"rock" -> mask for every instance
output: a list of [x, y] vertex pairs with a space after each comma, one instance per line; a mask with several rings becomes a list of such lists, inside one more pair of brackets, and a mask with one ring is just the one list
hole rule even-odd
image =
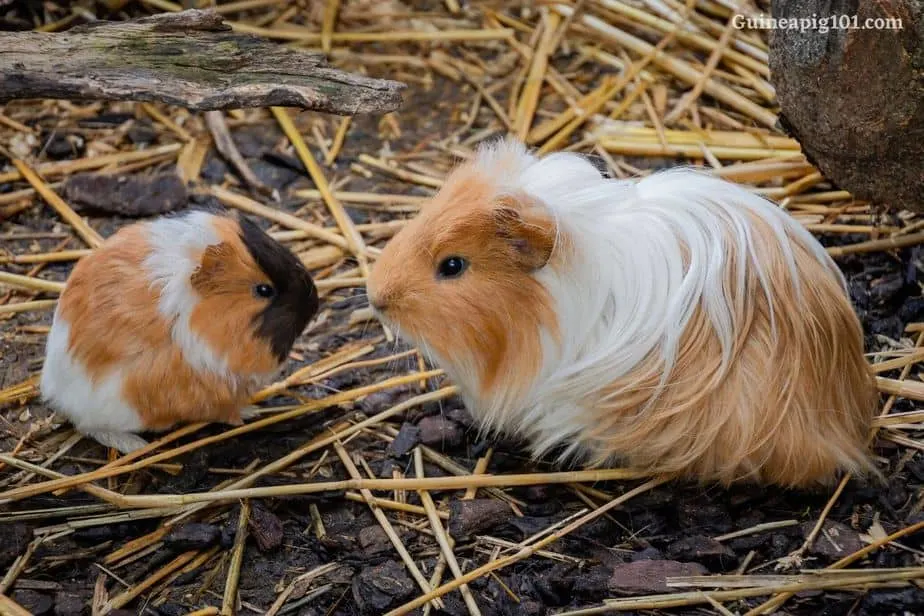
[[164, 541], [165, 545], [175, 551], [180, 552], [197, 549], [205, 549], [219, 543], [221, 536], [221, 529], [216, 525], [201, 523], [187, 523], [173, 530], [165, 536]]
[[158, 132], [153, 126], [150, 121], [144, 120], [134, 122], [127, 132], [128, 137], [134, 145], [154, 143], [158, 136]]
[[200, 172], [200, 177], [205, 180], [211, 182], [222, 182], [226, 174], [230, 172], [230, 168], [217, 153], [210, 153], [206, 158], [205, 162]]
[[391, 548], [391, 542], [382, 527], [378, 525], [364, 527], [358, 534], [358, 543], [365, 553], [370, 556], [384, 552]]
[[[771, 533], [771, 538], [770, 542], [771, 552], [776, 557], [781, 557], [793, 551], [796, 547], [796, 542], [793, 541], [783, 533]], [[797, 545], [801, 545], [801, 540]]]
[[[524, 584], [524, 591], [531, 587], [544, 604], [551, 607], [561, 607], [566, 605], [571, 601], [571, 597], [575, 594], [574, 590], [575, 582], [578, 572], [576, 567], [571, 563], [559, 563], [537, 575], [528, 576], [528, 586]], [[605, 584], [605, 578], [601, 583]]]
[[733, 528], [731, 516], [725, 507], [717, 504], [699, 501], [683, 501], [678, 508], [678, 523], [682, 529], [701, 533], [720, 534], [728, 532]]
[[[409, 387], [396, 387], [388, 390], [372, 393], [362, 399], [360, 404], [364, 412], [370, 415], [378, 413], [392, 406], [397, 403], [402, 395], [409, 391]], [[348, 298], [345, 302], [346, 306], [352, 307], [354, 298]], [[363, 299], [363, 305], [367, 301]]]
[[274, 121], [273, 123], [242, 126], [233, 130], [232, 138], [236, 147], [244, 159], [260, 158], [265, 152], [273, 151], [275, 145], [283, 135]]
[[[598, 601], [605, 597], [608, 593], [607, 586], [612, 574], [612, 568], [603, 566], [592, 566], [580, 571], [575, 575], [572, 590], [573, 595], [581, 597], [584, 602]], [[621, 566], [623, 563], [619, 563], [615, 566]]]
[[395, 438], [388, 446], [387, 451], [388, 455], [395, 457], [401, 457], [407, 455], [420, 441], [420, 428], [412, 424], [405, 422], [401, 427]]
[[377, 566], [364, 568], [353, 580], [352, 585], [353, 598], [361, 613], [366, 614], [381, 614], [389, 609], [409, 600], [415, 594], [416, 586], [402, 563], [394, 561], [388, 561]]
[[538, 485], [534, 486], [526, 486], [519, 491], [518, 496], [526, 502], [526, 507], [522, 509], [523, 513], [532, 517], [552, 517], [558, 514], [562, 511], [562, 499], [559, 494], [557, 486], [549, 486]]
[[420, 420], [417, 425], [420, 431], [420, 442], [428, 446], [447, 448], [451, 448], [457, 446], [462, 442], [463, 436], [463, 430], [458, 424], [440, 415], [426, 416]]
[[708, 565], [722, 568], [735, 558], [734, 554], [730, 548], [711, 538], [701, 535], [693, 535], [674, 542], [669, 545], [664, 553], [673, 560], [702, 562]]
[[91, 595], [84, 596], [70, 592], [64, 591], [56, 593], [54, 601], [54, 612], [55, 616], [81, 616], [85, 607], [89, 605]]
[[178, 603], [172, 602], [165, 602], [157, 608], [157, 611], [160, 616], [183, 616], [190, 611]]
[[[924, 11], [920, 0], [774, 0], [769, 9], [775, 19], [848, 19], [861, 27], [778, 28], [771, 30], [769, 61], [772, 78], [781, 109], [780, 122], [800, 143], [807, 158], [840, 188], [851, 192], [856, 199], [870, 201], [896, 211], [908, 209], [921, 213], [924, 202], [924, 114]], [[868, 19], [901, 19], [901, 27], [862, 27]]]
[[924, 590], [917, 588], [908, 588], [899, 590], [871, 590], [865, 595], [861, 604], [861, 614], [867, 615], [894, 614], [921, 614], [924, 609]]
[[513, 516], [509, 505], [500, 500], [488, 498], [478, 498], [469, 500], [454, 500], [450, 503], [449, 530], [450, 535], [458, 540], [464, 537], [469, 537], [484, 532], [506, 523]]
[[23, 524], [0, 524], [0, 570], [4, 570], [16, 560], [27, 548], [32, 538], [32, 533], [30, 528]]
[[112, 175], [89, 173], [82, 173], [68, 177], [64, 184], [64, 196], [77, 208], [83, 210], [92, 210], [129, 217], [149, 216], [167, 213], [186, 206], [188, 202], [188, 194], [185, 184], [175, 172], [164, 172], [151, 175]]
[[77, 157], [83, 153], [84, 149], [84, 139], [76, 135], [67, 135], [58, 133], [54, 133], [44, 145], [44, 151], [47, 156], [55, 160], [59, 160]]
[[472, 427], [476, 425], [476, 422], [469, 411], [463, 407], [457, 407], [446, 412], [446, 417], [455, 422], [465, 427]]
[[51, 613], [54, 606], [54, 601], [50, 596], [30, 590], [18, 590], [13, 592], [12, 599], [31, 614], [34, 616], [43, 616]]
[[78, 528], [71, 536], [75, 542], [85, 546], [94, 545], [107, 541], [134, 538], [139, 530], [144, 527], [144, 521], [140, 522], [129, 522], [114, 524], [97, 526], [86, 528]]
[[274, 150], [263, 152], [262, 159], [277, 166], [280, 166], [295, 172], [300, 176], [305, 176], [309, 175], [307, 170], [301, 160], [297, 156], [293, 156]]
[[[444, 608], [436, 613], [440, 616], [470, 616], [471, 612], [467, 608], [459, 593], [455, 592], [456, 593], [448, 593], [442, 597]], [[476, 602], [480, 603], [477, 597], [476, 598]]]
[[673, 592], [678, 590], [667, 586], [666, 581], [668, 577], [690, 576], [705, 575], [709, 571], [704, 567], [696, 563], [688, 563], [669, 560], [639, 560], [614, 567], [612, 574], [607, 582], [607, 587], [610, 592], [626, 595], [640, 595]]
[[[841, 523], [827, 520], [824, 525], [822, 531], [815, 540], [809, 550], [813, 554], [823, 556], [833, 561], [839, 559], [863, 548], [865, 544], [860, 537], [860, 533]], [[803, 533], [803, 538], [807, 538], [817, 522], [804, 522], [800, 527]]]
[[246, 161], [248, 165], [258, 179], [263, 183], [272, 188], [282, 190], [287, 187], [294, 181], [303, 175], [286, 167], [275, 165], [262, 158], [251, 159]]
[[282, 543], [284, 535], [283, 525], [280, 519], [273, 513], [261, 504], [258, 503], [253, 506], [249, 523], [249, 530], [256, 541], [259, 549], [264, 552], [278, 548]]
[[354, 550], [356, 543], [356, 536], [341, 533], [333, 534], [328, 533], [320, 541], [321, 545], [329, 552], [335, 554]]

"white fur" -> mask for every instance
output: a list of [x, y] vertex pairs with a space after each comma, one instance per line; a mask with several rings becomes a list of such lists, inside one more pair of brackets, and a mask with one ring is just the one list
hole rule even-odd
[[[537, 456], [576, 435], [583, 427], [575, 421], [592, 415], [575, 406], [602, 386], [630, 372], [646, 355], [659, 347], [665, 364], [662, 386], [668, 377], [684, 329], [698, 305], [702, 305], [721, 342], [725, 362], [729, 362], [736, 330], [732, 309], [723, 287], [728, 253], [740, 254], [735, 274], [742, 287], [747, 267], [754, 269], [768, 294], [762, 264], [754, 257], [748, 211], [768, 223], [781, 244], [794, 280], [798, 280], [791, 238], [805, 246], [844, 284], [842, 275], [823, 248], [806, 229], [776, 205], [742, 187], [703, 172], [683, 168], [657, 173], [637, 181], [606, 180], [590, 162], [578, 154], [558, 153], [538, 159], [515, 141], [500, 141], [479, 152], [475, 161], [488, 181], [496, 183], [498, 194], [524, 192], [546, 206], [558, 223], [558, 235], [573, 238], [577, 251], [562, 274], [547, 266], [536, 274], [553, 298], [563, 345], [553, 344], [547, 332], [543, 332], [544, 365], [526, 394], [501, 389], [492, 400], [467, 400], [489, 427], [526, 435]], [[439, 358], [470, 399], [478, 389], [474, 367], [462, 365], [461, 358]], [[684, 264], [681, 243], [689, 247], [689, 268]], [[579, 453], [580, 445], [576, 440], [564, 455]]]
[[199, 372], [211, 372], [226, 378], [231, 378], [227, 359], [216, 352], [190, 328], [190, 318], [198, 300], [197, 296], [191, 285], [190, 279], [198, 265], [201, 254], [208, 246], [220, 243], [220, 239], [213, 224], [214, 216], [204, 211], [192, 211], [181, 216], [159, 218], [147, 224], [151, 251], [143, 264], [154, 288], [160, 296], [158, 307], [160, 314], [171, 323], [171, 334], [174, 341], [180, 348], [187, 363]]
[[72, 358], [68, 351], [70, 335], [70, 326], [56, 310], [46, 344], [46, 356], [40, 379], [40, 390], [45, 401], [68, 419], [78, 431], [91, 437], [105, 445], [116, 448], [125, 453], [145, 444], [144, 440], [129, 433], [139, 431], [143, 428], [139, 413], [122, 398], [122, 373], [116, 369], [97, 383], [93, 383], [82, 366]]

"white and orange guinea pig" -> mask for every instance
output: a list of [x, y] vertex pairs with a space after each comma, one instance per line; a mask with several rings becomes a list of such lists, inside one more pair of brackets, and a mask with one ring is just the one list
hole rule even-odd
[[253, 393], [275, 376], [301, 332], [318, 311], [319, 301], [313, 280], [297, 258], [249, 220], [197, 210], [125, 226], [75, 266], [60, 297], [48, 338], [40, 389], [48, 406], [70, 420], [78, 431], [125, 454], [146, 444], [138, 432], [166, 430], [181, 423], [212, 422], [239, 425]]
[[800, 488], [827, 484], [841, 473], [874, 471], [866, 441], [879, 398], [871, 369], [864, 357], [862, 331], [847, 294], [843, 277], [822, 246], [798, 223], [777, 206], [742, 187], [700, 171], [677, 169], [655, 173], [637, 182], [608, 179], [580, 154], [558, 153], [538, 159], [516, 141], [502, 141], [484, 148], [450, 175], [439, 193], [384, 248], [368, 281], [368, 299], [380, 318], [444, 369], [483, 428], [525, 438], [536, 458], [556, 449], [562, 458], [594, 465], [619, 463], [652, 474], [725, 484], [744, 481]]

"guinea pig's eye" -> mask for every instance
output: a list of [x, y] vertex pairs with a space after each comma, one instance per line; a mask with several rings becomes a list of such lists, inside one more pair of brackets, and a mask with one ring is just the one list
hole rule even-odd
[[450, 256], [441, 261], [437, 270], [439, 278], [455, 278], [460, 276], [468, 268], [468, 261], [461, 257], [457, 256]]
[[271, 285], [267, 284], [257, 284], [254, 288], [254, 293], [257, 297], [264, 298], [272, 298], [275, 294], [275, 289]]

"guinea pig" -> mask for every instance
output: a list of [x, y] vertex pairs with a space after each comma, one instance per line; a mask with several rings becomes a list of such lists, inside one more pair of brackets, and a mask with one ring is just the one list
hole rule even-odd
[[78, 431], [125, 454], [147, 444], [137, 432], [159, 432], [183, 423], [210, 422], [240, 425], [253, 393], [279, 371], [295, 341], [320, 308], [317, 291], [311, 276], [294, 255], [248, 219], [194, 210], [179, 214], [124, 226], [73, 268], [58, 302], [47, 341], [45, 360], [40, 379], [40, 391], [48, 406], [70, 420]]
[[618, 463], [654, 475], [725, 485], [744, 482], [801, 488], [826, 486], [842, 472], [876, 474], [866, 442], [879, 398], [871, 368], [864, 356], [862, 328], [849, 300], [843, 275], [817, 240], [784, 210], [753, 192], [703, 171], [684, 167], [658, 172], [638, 180], [609, 179], [579, 153], [557, 153], [538, 158], [517, 141], [504, 140], [480, 149], [472, 159], [454, 169], [439, 192], [383, 248], [366, 285], [370, 304], [382, 321], [445, 370], [484, 432], [504, 432], [524, 439], [536, 458], [558, 451], [557, 459], [595, 466]]

